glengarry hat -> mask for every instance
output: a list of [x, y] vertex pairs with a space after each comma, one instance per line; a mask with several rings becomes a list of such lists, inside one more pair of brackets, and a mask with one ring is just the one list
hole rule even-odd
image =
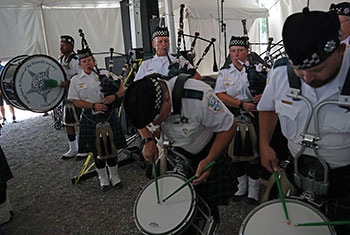
[[161, 27], [157, 26], [154, 30], [152, 34], [152, 40], [156, 37], [160, 37], [158, 36], [165, 37], [169, 37], [169, 32], [167, 27]]
[[311, 11], [307, 8], [303, 8], [303, 12], [290, 15], [285, 21], [282, 32], [283, 41], [285, 50], [293, 66], [299, 69], [305, 69], [313, 67], [325, 61], [335, 50], [340, 44], [341, 35], [339, 18], [334, 11], [327, 12], [315, 11]]
[[232, 36], [230, 41], [229, 44], [229, 49], [232, 46], [242, 46], [248, 49], [249, 48], [249, 44], [248, 39], [246, 36], [238, 37]]
[[155, 117], [160, 113], [160, 109], [162, 102], [162, 93], [160, 84], [157, 77], [163, 77], [159, 74], [153, 74], [145, 77], [131, 84], [126, 91], [124, 98], [124, 107], [127, 115], [131, 122], [136, 128], [140, 129], [146, 127], [149, 123], [153, 122]]
[[72, 37], [68, 35], [62, 35], [60, 38], [61, 42], [65, 42], [70, 43], [74, 48], [74, 41], [73, 37]]
[[332, 11], [333, 11], [337, 12], [338, 15], [341, 15], [350, 16], [350, 2], [341, 2], [343, 3], [336, 4], [332, 3], [329, 10]]
[[93, 55], [90, 49], [87, 47], [87, 48], [79, 50], [77, 50], [77, 55], [79, 60]]

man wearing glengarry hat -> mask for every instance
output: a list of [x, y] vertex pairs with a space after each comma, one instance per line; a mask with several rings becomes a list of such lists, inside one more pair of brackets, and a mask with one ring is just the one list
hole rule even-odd
[[350, 2], [341, 2], [343, 3], [336, 4], [332, 3], [330, 7], [330, 11], [334, 11], [338, 14], [341, 26], [342, 36], [341, 40], [348, 45], [349, 45], [350, 39]]
[[[161, 126], [162, 137], [161, 140], [169, 140], [175, 148], [179, 150], [191, 163], [191, 168], [195, 171], [188, 173], [192, 175], [196, 174], [199, 177], [193, 183], [198, 194], [208, 203], [215, 221], [219, 223], [219, 216], [218, 205], [226, 205], [237, 189], [235, 176], [232, 171], [231, 160], [223, 153], [232, 136], [235, 131], [235, 126], [233, 116], [225, 106], [214, 93], [213, 89], [208, 85], [201, 81], [190, 78], [185, 81], [182, 92], [178, 93], [174, 92], [178, 79], [182, 79], [182, 75], [173, 77], [169, 81], [159, 74], [153, 74], [145, 77], [129, 86], [126, 92], [124, 100], [124, 105], [126, 113], [131, 122], [139, 131], [143, 139], [144, 145], [142, 153], [145, 159], [151, 163], [158, 158], [158, 150], [156, 146], [156, 142], [151, 133], [146, 127], [150, 122]], [[202, 174], [201, 170], [213, 161], [214, 159], [217, 163], [208, 171]], [[176, 93], [181, 95], [176, 99]]]
[[[134, 81], [140, 80], [147, 75], [151, 74], [156, 73], [168, 76], [170, 62], [166, 54], [169, 52], [170, 43], [169, 45], [169, 32], [167, 27], [161, 27], [157, 26], [152, 34], [152, 45], [156, 53], [153, 58], [142, 62], [142, 63], [135, 77]], [[184, 67], [186, 61], [181, 55], [179, 63], [180, 68]], [[172, 62], [176, 62], [176, 58], [169, 53], [169, 57]], [[201, 79], [200, 75], [196, 72], [194, 78]], [[188, 69], [193, 68], [191, 64], [188, 64]]]
[[[78, 64], [78, 59], [74, 51], [74, 40], [71, 36], [67, 35], [62, 35], [60, 38], [60, 49], [61, 55], [58, 60], [58, 61], [62, 66], [66, 74], [67, 81], [62, 82], [59, 86], [68, 89], [69, 87], [70, 81], [72, 77], [80, 72], [81, 70]], [[64, 119], [63, 121], [65, 125], [69, 146], [69, 150], [60, 157], [64, 160], [68, 159], [73, 158], [78, 154], [78, 143], [75, 132], [75, 126], [79, 120], [71, 120], [67, 119], [67, 109], [69, 108], [75, 112], [76, 117], [80, 116], [81, 110], [75, 107], [73, 103], [65, 98], [64, 103]]]
[[[282, 132], [287, 139], [292, 161], [295, 169], [294, 177], [290, 176], [302, 195], [313, 196], [317, 203], [326, 202], [326, 208], [325, 212], [330, 220], [350, 220], [350, 118], [349, 107], [346, 101], [349, 97], [350, 67], [350, 49], [340, 42], [341, 35], [338, 15], [333, 11], [328, 12], [314, 11], [305, 8], [303, 12], [294, 14], [288, 17], [284, 24], [282, 33], [285, 50], [288, 56], [275, 63], [270, 81], [266, 88], [258, 105], [260, 133], [260, 150], [262, 165], [270, 171], [277, 170], [278, 166], [275, 153], [269, 143], [278, 118], [280, 121]], [[350, 226], [336, 226], [337, 234], [350, 234]], [[342, 100], [341, 104], [337, 100]]]

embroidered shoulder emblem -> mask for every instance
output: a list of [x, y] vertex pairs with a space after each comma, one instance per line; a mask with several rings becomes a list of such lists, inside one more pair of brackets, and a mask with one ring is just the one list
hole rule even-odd
[[207, 97], [207, 108], [214, 113], [216, 113], [223, 110], [223, 106], [220, 100], [212, 94]]

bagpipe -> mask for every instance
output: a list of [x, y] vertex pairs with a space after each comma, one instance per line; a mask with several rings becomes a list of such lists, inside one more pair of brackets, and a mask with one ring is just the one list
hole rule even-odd
[[[215, 47], [214, 43], [216, 40], [215, 38], [211, 38], [210, 40], [200, 37], [200, 33], [196, 31], [194, 35], [184, 34], [184, 26], [183, 22], [185, 5], [181, 3], [180, 8], [179, 26], [177, 36], [177, 51], [175, 56], [177, 60], [172, 61], [166, 49], [165, 51], [169, 62], [169, 71], [168, 76], [173, 77], [178, 75], [181, 73], [186, 73], [194, 76], [200, 64], [209, 51], [212, 46], [213, 48], [213, 54], [214, 58], [213, 71], [216, 72], [218, 71], [218, 67], [216, 61], [215, 51]], [[199, 60], [195, 63], [194, 59], [195, 59], [196, 54], [194, 50], [196, 44], [199, 39], [208, 43], [208, 44]], [[190, 50], [186, 50], [185, 37], [193, 38], [191, 43]], [[180, 56], [183, 56], [187, 60], [182, 68], [180, 62]], [[181, 45], [182, 41], [184, 50], [181, 52]], [[189, 64], [191, 64], [193, 68], [189, 68]]]
[[[249, 63], [249, 64], [246, 68], [247, 75], [249, 83], [249, 89], [253, 97], [262, 94], [265, 88], [267, 75], [272, 66], [270, 58], [270, 52], [273, 39], [274, 38], [269, 38], [266, 52], [264, 52], [265, 56], [264, 59], [260, 59], [262, 58], [254, 52], [253, 53], [249, 47], [249, 53], [247, 59]], [[252, 45], [249, 43], [249, 39], [246, 27], [246, 21], [244, 18], [242, 21], [244, 36], [247, 37], [248, 45]]]
[[[101, 74], [99, 69], [95, 63], [95, 70], [94, 68], [90, 68], [93, 72], [97, 74], [100, 81], [101, 90], [100, 90], [104, 95], [105, 97], [111, 95], [116, 95], [117, 92], [121, 86], [123, 74], [125, 70], [122, 70], [122, 75], [118, 77], [119, 78], [115, 80], [113, 77], [112, 68], [113, 70], [113, 57], [114, 49], [110, 47], [109, 74], [107, 77], [105, 74]], [[79, 29], [79, 35], [81, 39], [82, 50], [89, 50], [92, 56], [93, 55], [91, 51], [85, 38], [85, 36], [82, 29]], [[120, 106], [122, 101], [120, 98], [116, 96], [116, 99], [112, 105], [112, 106], [116, 107]], [[96, 54], [103, 54], [101, 53], [93, 53]]]

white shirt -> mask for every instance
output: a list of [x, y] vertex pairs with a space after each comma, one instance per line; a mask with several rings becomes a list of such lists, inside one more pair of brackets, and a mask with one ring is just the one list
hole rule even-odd
[[[173, 147], [174, 146], [180, 147], [191, 153], [196, 154], [202, 150], [209, 142], [215, 132], [228, 131], [232, 126], [235, 118], [222, 102], [214, 93], [213, 89], [208, 85], [201, 81], [193, 79], [188, 79], [183, 88], [197, 90], [203, 92], [203, 99], [182, 98], [181, 116], [186, 118], [185, 123], [179, 123], [178, 115], [171, 115], [167, 121], [162, 126], [163, 134], [165, 139], [174, 141]], [[171, 94], [176, 80], [176, 76], [168, 81], [166, 83]]]
[[79, 65], [78, 66], [78, 62], [77, 58], [72, 58], [68, 64], [67, 61], [66, 61], [69, 56], [75, 52], [73, 52], [67, 57], [63, 56], [58, 59], [59, 62], [62, 66], [66, 74], [68, 82], [69, 81], [70, 81], [73, 76], [80, 73], [81, 69]]
[[[168, 59], [167, 56], [158, 56], [156, 55], [151, 59], [143, 61], [135, 77], [134, 81], [135, 81], [139, 80], [146, 76], [154, 73], [158, 73], [167, 76], [168, 74], [169, 68], [168, 70], [169, 64], [170, 64]], [[180, 67], [183, 67], [187, 61], [182, 57], [180, 57]], [[175, 62], [176, 60], [175, 56], [169, 55], [171, 61]], [[192, 64], [188, 64], [188, 68], [193, 68]]]
[[350, 36], [349, 36], [344, 40], [340, 42], [342, 43], [346, 43], [344, 44], [349, 45], [350, 41]]
[[[305, 102], [301, 100], [297, 102], [286, 96], [287, 91], [289, 87], [287, 72], [287, 66], [280, 66], [272, 70], [272, 76], [257, 107], [259, 111], [275, 111], [278, 115], [281, 125], [282, 132], [288, 140], [288, 147], [294, 157], [301, 148], [300, 142], [302, 139], [300, 134], [303, 130], [309, 112]], [[332, 169], [350, 164], [350, 112], [346, 112], [346, 109], [341, 108], [337, 105], [331, 104], [327, 104], [320, 109], [318, 117], [319, 123], [320, 140], [316, 142], [319, 147], [318, 151], [321, 157], [329, 164]], [[340, 94], [350, 65], [350, 48], [346, 48], [340, 71], [334, 80], [319, 88], [312, 88], [302, 80], [301, 94], [307, 98], [311, 103], [313, 107], [326, 100], [338, 100]], [[307, 133], [315, 134], [314, 117], [313, 116]], [[306, 148], [305, 154], [314, 156], [312, 148]]]
[[245, 67], [240, 71], [231, 63], [230, 68], [222, 69], [219, 71], [218, 76], [216, 82], [215, 91], [216, 95], [218, 93], [225, 93], [230, 96], [236, 99], [243, 100], [245, 101], [252, 100], [252, 96], [249, 90], [249, 83]]
[[[101, 90], [100, 81], [98, 77], [98, 75], [93, 72], [92, 71], [89, 75], [82, 71], [80, 73], [72, 78], [69, 88], [68, 95], [68, 99], [71, 100], [81, 100], [93, 103], [101, 103], [104, 97], [103, 93], [99, 90]], [[104, 70], [101, 70], [100, 73], [105, 75], [108, 76], [108, 71]], [[114, 75], [113, 78], [117, 80], [117, 76]]]

